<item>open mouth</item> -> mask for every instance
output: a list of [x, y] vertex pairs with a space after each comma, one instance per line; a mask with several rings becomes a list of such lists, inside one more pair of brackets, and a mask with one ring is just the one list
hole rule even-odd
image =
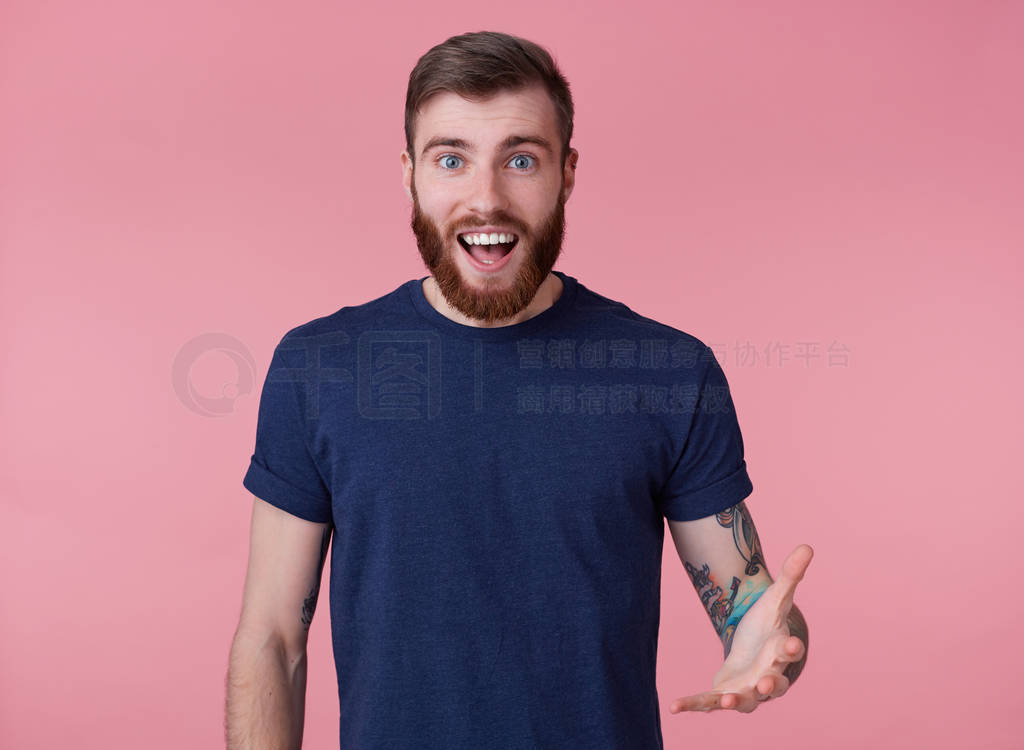
[[464, 250], [475, 260], [484, 265], [492, 265], [506, 256], [517, 246], [519, 239], [518, 235], [511, 235], [511, 240], [508, 240], [509, 235], [503, 234], [496, 237], [497, 242], [489, 242], [494, 235], [480, 235], [470, 232], [466, 233], [457, 235], [457, 240]]

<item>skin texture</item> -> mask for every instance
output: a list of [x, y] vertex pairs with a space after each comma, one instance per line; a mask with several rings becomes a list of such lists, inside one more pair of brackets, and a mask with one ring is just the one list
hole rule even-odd
[[[448, 91], [434, 96], [423, 105], [417, 117], [414, 135], [415, 160], [406, 150], [402, 152], [403, 184], [413, 204], [411, 224], [423, 262], [432, 275], [424, 281], [424, 293], [432, 305], [446, 316], [462, 324], [481, 326], [508, 325], [526, 320], [550, 306], [561, 295], [561, 281], [550, 272], [561, 251], [565, 228], [564, 207], [574, 187], [578, 151], [570, 149], [564, 165], [559, 162], [560, 145], [554, 104], [541, 86], [503, 92], [482, 101], [470, 101]], [[472, 267], [456, 237], [458, 233], [490, 225], [509, 227], [520, 237], [509, 263], [499, 271], [485, 274]], [[423, 153], [423, 144], [434, 137], [457, 138], [468, 142], [472, 149], [443, 145]], [[501, 143], [509, 136], [540, 136], [551, 145], [550, 151], [533, 142], [502, 148]]]

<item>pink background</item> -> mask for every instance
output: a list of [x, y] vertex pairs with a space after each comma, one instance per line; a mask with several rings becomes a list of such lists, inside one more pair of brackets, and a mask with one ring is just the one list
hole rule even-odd
[[[0, 12], [0, 426], [0, 612], [0, 747], [165, 748], [223, 746], [224, 678], [244, 580], [252, 496], [240, 484], [253, 447], [259, 390], [274, 345], [289, 327], [380, 295], [424, 273], [408, 223], [409, 205], [400, 183], [403, 105], [408, 72], [427, 48], [465, 30], [496, 29], [529, 37], [552, 50], [573, 86], [580, 163], [560, 269], [636, 311], [691, 332], [714, 347], [732, 384], [755, 490], [749, 501], [773, 575], [794, 545], [809, 542], [817, 553], [795, 599], [811, 624], [809, 665], [787, 696], [752, 713], [668, 714], [672, 699], [710, 687], [721, 647], [667, 537], [658, 679], [667, 748], [863, 748], [1020, 748], [1021, 494], [1012, 466], [1019, 460], [1024, 172], [1024, 4], [1007, 2], [525, 3], [487, 8], [479, 4], [119, 2], [7, 1]], [[338, 707], [325, 592], [311, 632], [305, 747], [336, 748]], [[217, 343], [234, 341], [252, 358], [249, 384]], [[182, 381], [207, 397], [229, 396], [225, 413], [199, 409]], [[211, 333], [189, 361], [187, 341]], [[738, 344], [753, 347], [757, 360], [742, 360]]]

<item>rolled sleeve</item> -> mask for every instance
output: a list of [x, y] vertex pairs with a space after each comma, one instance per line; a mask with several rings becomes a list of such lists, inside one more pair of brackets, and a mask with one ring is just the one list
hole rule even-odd
[[287, 346], [287, 333], [275, 350], [262, 390], [258, 412], [255, 448], [242, 484], [257, 497], [303, 519], [315, 522], [326, 522], [332, 520], [331, 496], [321, 471], [310, 449], [305, 412], [307, 395], [303, 380], [304, 363], [290, 360], [303, 357], [305, 353], [299, 348]]
[[671, 520], [685, 521], [698, 519], [721, 511], [738, 503], [752, 493], [753, 487], [747, 469], [741, 432], [726, 376], [710, 348], [706, 346], [703, 357], [707, 364], [690, 423], [689, 431], [680, 454], [657, 498], [663, 515]]

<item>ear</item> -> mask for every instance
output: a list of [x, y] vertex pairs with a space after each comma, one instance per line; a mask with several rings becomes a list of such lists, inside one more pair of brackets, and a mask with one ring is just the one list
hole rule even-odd
[[401, 151], [401, 157], [403, 173], [402, 180], [404, 188], [410, 202], [412, 202], [412, 196], [411, 187], [413, 175], [413, 163], [406, 150]]
[[564, 184], [563, 193], [563, 202], [567, 202], [572, 192], [575, 182], [575, 174], [579, 155], [577, 149], [570, 149], [567, 155], [565, 165], [563, 171], [563, 180]]

